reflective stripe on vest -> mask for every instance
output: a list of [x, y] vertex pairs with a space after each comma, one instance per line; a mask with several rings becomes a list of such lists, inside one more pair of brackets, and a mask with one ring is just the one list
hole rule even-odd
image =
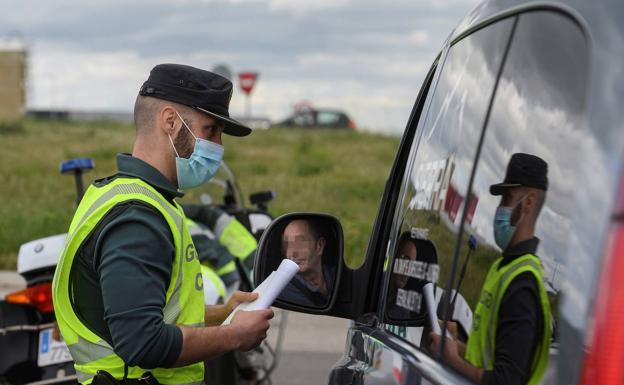
[[502, 257], [493, 263], [487, 275], [474, 315], [473, 326], [468, 340], [465, 359], [472, 364], [486, 370], [494, 370], [496, 333], [500, 306], [505, 293], [510, 283], [519, 275], [526, 272], [532, 273], [535, 277], [538, 284], [543, 322], [542, 337], [537, 347], [532, 361], [531, 374], [528, 384], [539, 384], [547, 365], [550, 343], [552, 332], [550, 306], [543, 282], [543, 269], [538, 258], [530, 253], [518, 258], [499, 269]]
[[[208, 266], [218, 277], [220, 282], [227, 286], [241, 279], [236, 267], [235, 258], [226, 247], [223, 251], [219, 250], [210, 255], [209, 260], [201, 261], [202, 265]], [[205, 237], [212, 242], [219, 243], [216, 238], [215, 234], [207, 227], [199, 224], [191, 219], [187, 219], [189, 231], [196, 241], [201, 237]], [[253, 263], [253, 258], [248, 258], [248, 262]], [[222, 215], [223, 216], [228, 217], [227, 213]], [[205, 253], [209, 251], [203, 250], [202, 253]]]
[[[175, 254], [163, 312], [163, 319], [166, 324], [194, 327], [203, 326], [205, 310], [204, 304], [203, 285], [198, 257], [186, 225], [186, 220], [181, 207], [176, 203], [170, 203], [148, 184], [137, 178], [118, 178], [103, 186], [91, 185], [86, 192], [73, 218], [61, 257], [56, 269], [53, 284], [53, 297], [56, 316], [59, 328], [75, 362], [76, 371], [80, 382], [88, 385], [98, 370], [105, 370], [118, 379], [123, 378], [125, 364], [122, 358], [116, 355], [112, 347], [82, 323], [74, 312], [70, 297], [70, 288], [69, 278], [75, 255], [80, 249], [83, 243], [111, 209], [120, 203], [132, 201], [140, 201], [156, 209], [168, 223], [174, 240]], [[201, 383], [204, 375], [203, 362], [179, 368], [158, 368], [149, 370], [161, 384], [169, 385]], [[139, 367], [128, 367], [128, 378], [137, 379], [147, 371]]]
[[[253, 254], [257, 247], [257, 242], [254, 236], [237, 220], [231, 215], [224, 213], [218, 219], [215, 225], [214, 232], [221, 244], [227, 248], [229, 252], [243, 262], [249, 269], [253, 268], [253, 260], [249, 256]], [[217, 274], [222, 275], [221, 270]], [[222, 272], [227, 274], [227, 271]]]

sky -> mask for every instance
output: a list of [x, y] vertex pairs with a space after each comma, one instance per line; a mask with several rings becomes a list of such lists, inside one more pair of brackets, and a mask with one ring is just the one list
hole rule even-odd
[[[206, 69], [225, 63], [235, 73], [249, 70], [258, 72], [260, 76], [251, 97], [252, 114], [276, 121], [287, 117], [296, 103], [305, 100], [317, 107], [344, 109], [361, 129], [397, 134], [403, 132], [425, 74], [450, 32], [469, 11], [477, 5], [477, 0], [140, 0], [131, 1], [113, 0], [14, 1], [0, 0], [4, 10], [0, 16], [0, 36], [20, 37], [27, 43], [28, 54], [27, 107], [33, 109], [59, 109], [130, 112], [138, 89], [154, 65], [166, 62], [187, 64]], [[233, 79], [236, 87], [230, 114], [241, 117], [245, 111], [245, 95], [239, 91], [237, 79]]]

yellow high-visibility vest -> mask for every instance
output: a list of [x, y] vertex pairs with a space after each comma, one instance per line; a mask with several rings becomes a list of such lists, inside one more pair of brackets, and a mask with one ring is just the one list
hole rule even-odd
[[534, 355], [531, 368], [531, 373], [528, 384], [533, 385], [539, 384], [547, 366], [552, 332], [550, 304], [543, 284], [543, 268], [538, 258], [531, 253], [518, 258], [499, 269], [502, 258], [494, 262], [487, 275], [474, 316], [473, 324], [466, 348], [466, 360], [475, 366], [488, 370], [494, 370], [495, 345], [499, 311], [502, 300], [509, 285], [515, 277], [527, 271], [534, 275], [538, 283], [543, 324], [542, 336]]
[[[186, 224], [186, 218], [182, 209], [177, 203], [171, 203], [147, 183], [137, 178], [120, 177], [103, 186], [91, 185], [86, 192], [72, 220], [62, 255], [56, 269], [53, 284], [53, 296], [56, 318], [62, 335], [75, 362], [75, 367], [79, 382], [89, 385], [98, 370], [105, 370], [118, 380], [124, 378], [125, 363], [122, 358], [114, 353], [113, 347], [84, 325], [74, 311], [70, 299], [70, 273], [75, 256], [83, 242], [112, 208], [121, 203], [131, 201], [140, 201], [158, 210], [165, 219], [171, 230], [175, 246], [175, 253], [171, 274], [171, 280], [166, 293], [166, 302], [163, 310], [164, 322], [171, 325], [183, 325], [189, 327], [199, 327], [204, 325], [205, 308], [204, 303], [203, 284], [198, 257]], [[157, 368], [149, 370], [160, 383], [166, 385], [182, 384], [197, 385], [201, 384], [204, 378], [203, 361], [192, 365], [176, 368]], [[138, 379], [148, 370], [138, 367], [127, 367], [127, 379]]]

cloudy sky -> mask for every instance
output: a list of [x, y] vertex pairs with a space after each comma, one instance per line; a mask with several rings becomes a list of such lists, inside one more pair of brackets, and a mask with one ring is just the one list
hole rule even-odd
[[[284, 118], [298, 101], [307, 100], [319, 107], [344, 108], [360, 126], [370, 130], [399, 133], [403, 130], [425, 73], [449, 32], [479, 1], [475, 0], [138, 0], [131, 1], [113, 0], [14, 1], [0, 0], [4, 10], [0, 16], [0, 36], [23, 36], [29, 47], [28, 104], [29, 108], [130, 111], [137, 91], [152, 67], [160, 62], [178, 62], [209, 69], [220, 63], [228, 64], [233, 71], [255, 70], [261, 74], [252, 101], [254, 115], [278, 119]], [[244, 114], [245, 99], [241, 93], [236, 94], [232, 102], [232, 114]]]

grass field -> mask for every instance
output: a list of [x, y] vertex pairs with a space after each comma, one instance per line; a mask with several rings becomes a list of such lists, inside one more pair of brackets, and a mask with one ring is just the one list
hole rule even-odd
[[[346, 131], [307, 131], [288, 129], [272, 129], [258, 132], [244, 139], [224, 137], [225, 160], [236, 175], [239, 185], [247, 197], [252, 192], [271, 189], [277, 192], [277, 199], [270, 204], [270, 212], [275, 215], [293, 211], [316, 211], [334, 214], [342, 221], [345, 237], [345, 254], [351, 265], [356, 265], [362, 259], [384, 185], [398, 146], [399, 138]], [[26, 120], [20, 125], [0, 127], [0, 174], [2, 181], [0, 188], [0, 269], [15, 269], [18, 246], [27, 241], [67, 231], [75, 206], [75, 190], [73, 178], [59, 174], [59, 163], [63, 160], [78, 157], [89, 157], [95, 159], [96, 169], [85, 176], [85, 182], [113, 174], [115, 170], [115, 155], [120, 152], [130, 152], [134, 135], [133, 126], [109, 122], [89, 123]], [[197, 201], [202, 190], [198, 189], [185, 196], [184, 202]]]

